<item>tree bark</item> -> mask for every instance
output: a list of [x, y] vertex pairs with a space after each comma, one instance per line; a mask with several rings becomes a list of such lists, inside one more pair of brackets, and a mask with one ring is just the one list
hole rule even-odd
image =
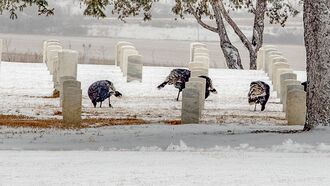
[[254, 13], [255, 16], [253, 29], [252, 44], [254, 49], [253, 53], [251, 50], [250, 53], [250, 69], [256, 70], [257, 69], [256, 62], [257, 57], [257, 53], [262, 46], [263, 45], [263, 41], [264, 23], [265, 15], [267, 3], [266, 0], [257, 0], [256, 5], [256, 7]]
[[211, 0], [210, 2], [213, 10], [217, 25], [218, 30], [218, 34], [220, 38], [220, 46], [222, 50], [226, 60], [227, 67], [230, 69], [243, 69], [242, 63], [241, 62], [241, 58], [238, 50], [231, 42], [229, 38], [224, 24], [219, 3], [219, 0]]
[[307, 105], [307, 112], [304, 130], [310, 130], [319, 125], [330, 125], [330, 49], [329, 51], [330, 43], [330, 0], [304, 0], [304, 35], [306, 51], [307, 69], [307, 95], [306, 99]]
[[252, 42], [247, 38], [235, 22], [230, 16], [226, 10], [222, 1], [223, 0], [219, 0], [219, 7], [223, 16], [228, 23], [233, 29], [236, 34], [240, 39], [244, 46], [248, 49], [250, 57], [250, 70], [255, 70], [257, 69], [256, 64], [257, 57], [257, 53], [262, 45], [263, 43], [264, 20], [265, 13], [266, 9], [266, 4], [267, 4], [266, 0], [257, 0], [255, 9], [253, 9], [253, 12], [255, 16], [254, 23], [253, 31]]

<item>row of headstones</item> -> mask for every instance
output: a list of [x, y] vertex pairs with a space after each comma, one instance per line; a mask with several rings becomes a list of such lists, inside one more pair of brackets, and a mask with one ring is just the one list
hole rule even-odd
[[[46, 65], [50, 73], [53, 77], [53, 80], [55, 92], [59, 92], [60, 96], [60, 106], [62, 106], [62, 110], [63, 120], [64, 124], [73, 126], [81, 123], [82, 97], [81, 83], [77, 79], [78, 51], [63, 49], [59, 41], [57, 40], [48, 40], [43, 42], [43, 61]], [[116, 65], [120, 67], [124, 75], [127, 76], [127, 82], [135, 80], [142, 81], [142, 67], [143, 69], [142, 57], [134, 48], [131, 43], [125, 42], [120, 42], [117, 44], [116, 59]]]
[[206, 79], [198, 77], [201, 76], [208, 76], [209, 66], [209, 51], [205, 44], [196, 42], [190, 44], [190, 61], [188, 65], [191, 75], [188, 82], [185, 85], [185, 89], [183, 90], [182, 97], [181, 123], [185, 124], [189, 124], [191, 123], [198, 124], [202, 115], [202, 110], [204, 109], [205, 99], [205, 95]]
[[53, 78], [52, 78], [54, 85], [54, 95], [59, 93], [60, 97], [60, 105], [62, 108], [63, 121], [65, 125], [70, 126], [78, 125], [81, 121], [82, 99], [82, 94], [81, 83], [77, 79], [78, 51], [63, 49], [59, 41], [57, 40], [48, 40], [43, 42], [43, 61], [46, 65], [49, 71]]
[[120, 67], [121, 70], [123, 74], [123, 76], [127, 78], [127, 82], [136, 81], [142, 82], [142, 78], [143, 66], [142, 57], [135, 48], [132, 43], [124, 41], [123, 41], [116, 43], [116, 50], [115, 65], [119, 67]]
[[305, 123], [306, 109], [306, 93], [303, 86], [300, 81], [297, 80], [297, 76], [290, 67], [286, 58], [284, 58], [282, 53], [277, 50], [274, 46], [264, 46], [258, 51], [257, 66], [257, 70], [264, 70], [268, 75], [272, 82], [274, 91], [277, 91], [277, 96], [280, 100], [283, 105], [283, 110], [286, 114], [286, 118], [289, 125], [302, 125]]

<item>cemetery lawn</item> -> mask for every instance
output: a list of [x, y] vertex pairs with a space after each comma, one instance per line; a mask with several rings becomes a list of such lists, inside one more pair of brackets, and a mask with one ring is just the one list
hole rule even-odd
[[[81, 82], [83, 97], [82, 104], [82, 118], [86, 121], [90, 121], [94, 119], [113, 120], [138, 120], [135, 124], [148, 123], [161, 123], [180, 124], [181, 101], [175, 101], [178, 90], [169, 84], [159, 91], [156, 87], [163, 82], [173, 68], [169, 67], [143, 67], [143, 83], [136, 82], [126, 83], [126, 79], [122, 74], [119, 68], [112, 65], [78, 65], [78, 75], [77, 79]], [[285, 116], [282, 110], [282, 106], [276, 96], [276, 92], [272, 92], [268, 103], [264, 112], [253, 112], [253, 106], [249, 105], [247, 101], [247, 94], [249, 90], [249, 85], [251, 81], [260, 80], [270, 84], [270, 81], [264, 72], [260, 71], [215, 69], [210, 69], [209, 72], [218, 94], [211, 94], [205, 103], [205, 108], [203, 112], [202, 123], [217, 124], [233, 123], [250, 124], [267, 124], [282, 125], [286, 123]], [[0, 115], [7, 115], [28, 117], [37, 120], [58, 121], [62, 119], [59, 103], [59, 98], [52, 97], [53, 91], [52, 77], [47, 70], [45, 64], [17, 63], [2, 62], [1, 66], [0, 81]], [[111, 97], [111, 103], [114, 108], [109, 108], [106, 100], [103, 104], [103, 108], [94, 108], [87, 94], [87, 89], [93, 82], [106, 79], [112, 81], [117, 90], [123, 94], [122, 98]], [[305, 73], [297, 71], [298, 79], [304, 81], [306, 77]], [[87, 126], [96, 124], [87, 122]], [[127, 122], [127, 124], [134, 124], [134, 122]]]
[[[137, 82], [127, 83], [117, 67], [100, 65], [78, 65], [78, 80], [82, 82], [83, 96], [83, 126], [71, 129], [61, 125], [61, 111], [58, 98], [51, 98], [53, 84], [44, 64], [1, 63], [1, 65], [0, 80], [0, 185], [190, 185], [305, 185], [312, 186], [329, 185], [330, 149], [329, 127], [320, 127], [310, 132], [305, 133], [301, 131], [304, 126], [287, 126], [282, 107], [273, 90], [265, 112], [253, 112], [253, 107], [247, 104], [247, 94], [251, 80], [260, 80], [270, 83], [268, 78], [262, 71], [241, 71], [218, 69], [210, 69], [210, 76], [219, 94], [208, 97], [203, 113], [202, 124], [180, 125], [180, 114], [181, 102], [175, 101], [177, 90], [172, 85], [160, 90], [155, 89], [165, 78], [172, 68], [158, 67], [144, 67], [143, 84]], [[87, 88], [93, 81], [109, 79], [124, 96], [120, 99], [114, 98], [110, 101], [115, 108], [109, 109], [105, 103], [103, 108], [93, 108], [87, 96]], [[304, 80], [306, 76], [298, 71], [298, 80]]]

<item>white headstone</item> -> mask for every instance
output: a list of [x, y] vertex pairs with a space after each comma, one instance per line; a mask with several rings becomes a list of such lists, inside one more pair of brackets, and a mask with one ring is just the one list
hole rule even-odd
[[204, 109], [205, 101], [206, 82], [206, 79], [198, 77], [190, 77], [189, 80], [190, 81], [186, 83], [186, 87], [194, 88], [198, 89], [198, 90], [200, 94], [200, 99], [199, 97], [200, 101], [200, 113], [201, 115], [201, 110]]
[[124, 51], [127, 50], [136, 50], [134, 46], [126, 45], [124, 45], [119, 48], [119, 52], [118, 54], [119, 56], [118, 61], [120, 69], [123, 71], [123, 65]]
[[197, 61], [196, 62], [192, 62], [188, 64], [188, 67], [190, 71], [194, 70], [196, 68], [203, 68], [208, 69], [208, 67], [206, 63]]
[[184, 124], [198, 124], [201, 116], [200, 113], [200, 99], [199, 101], [200, 95], [199, 90], [195, 88], [188, 88], [186, 87], [183, 91], [182, 98], [182, 102], [181, 119], [181, 123]]
[[267, 49], [265, 52], [265, 57], [264, 55], [265, 59], [264, 63], [265, 67], [265, 72], [268, 73], [269, 73], [271, 67], [270, 66], [272, 59], [273, 58], [277, 56], [281, 56], [282, 54], [275, 49], [271, 48], [273, 49]]
[[122, 68], [123, 76], [127, 76], [127, 69], [128, 61], [128, 57], [134, 55], [138, 55], [138, 51], [134, 49], [126, 48], [123, 47], [122, 51], [123, 55], [122, 62], [121, 60]]
[[63, 50], [58, 53], [59, 58], [58, 63], [58, 82], [60, 82], [60, 78], [66, 76], [70, 76], [75, 78], [76, 80], [77, 76], [77, 72], [78, 56], [78, 52], [73, 50]]
[[272, 57], [271, 61], [269, 65], [269, 71], [268, 75], [271, 79], [273, 75], [273, 69], [275, 64], [279, 62], [288, 63], [287, 59], [281, 56], [276, 55], [272, 55]]
[[76, 78], [71, 76], [64, 76], [60, 78], [59, 87], [58, 91], [60, 92], [60, 106], [64, 105], [63, 104], [63, 83], [66, 81], [70, 81], [71, 85], [73, 84], [73, 86], [81, 88], [81, 85], [79, 81], [76, 81]]
[[53, 74], [53, 70], [54, 66], [51, 60], [50, 59], [50, 58], [54, 57], [50, 55], [55, 55], [55, 53], [53, 52], [49, 52], [52, 51], [56, 50], [57, 51], [62, 50], [62, 47], [58, 45], [49, 45], [51, 46], [47, 46], [46, 59], [46, 63], [48, 67], [50, 74]]
[[270, 59], [269, 58], [272, 53], [273, 52], [277, 52], [277, 49], [273, 48], [271, 48], [265, 47], [264, 53], [263, 56], [263, 60], [264, 68], [265, 72], [268, 72], [268, 63], [271, 61], [269, 61]]
[[287, 108], [287, 96], [288, 96], [287, 92], [294, 89], [304, 90], [304, 88], [300, 83], [299, 85], [300, 81], [294, 80], [285, 80], [285, 82], [284, 82], [286, 86], [282, 96], [283, 97], [282, 101], [283, 107], [283, 111], [286, 112]]
[[206, 48], [206, 45], [202, 43], [196, 42], [192, 43], [190, 45], [190, 61], [193, 61], [194, 56], [194, 52], [195, 48]]
[[306, 93], [304, 90], [294, 89], [292, 90], [288, 90], [287, 103], [287, 109], [286, 114], [289, 126], [290, 125], [303, 125], [305, 124], [306, 110]]
[[63, 107], [62, 109], [63, 121], [66, 126], [76, 126], [80, 124], [81, 122], [82, 99], [82, 91], [80, 87], [80, 82], [73, 80], [68, 80], [63, 82]]
[[130, 42], [122, 41], [121, 41], [116, 44], [116, 48], [115, 55], [116, 53], [115, 60], [115, 64], [116, 66], [120, 66], [121, 49], [122, 46], [132, 46], [134, 45]]
[[193, 50], [193, 56], [192, 61], [195, 61], [195, 59], [198, 55], [202, 55], [208, 57], [209, 55], [209, 50], [207, 48], [203, 47], [195, 47]]
[[51, 40], [47, 40], [43, 42], [43, 63], [47, 63], [47, 47], [52, 45], [56, 45], [61, 46], [60, 42], [58, 41], [60, 40], [53, 39], [49, 39]]
[[51, 74], [53, 75], [53, 79], [54, 87], [56, 90], [60, 90], [58, 88], [59, 84], [58, 79], [58, 59], [59, 61], [58, 53], [62, 50], [52, 50], [48, 51], [48, 57], [49, 55], [48, 61], [49, 59], [49, 64], [52, 64], [53, 68], [52, 66], [52, 71], [50, 71], [50, 75]]
[[127, 82], [135, 81], [136, 80], [142, 82], [143, 64], [142, 60], [142, 56], [140, 55], [130, 55], [132, 56], [128, 56], [127, 71]]
[[195, 58], [199, 56], [205, 57], [209, 58], [209, 54], [207, 53], [197, 53], [195, 52], [193, 56], [192, 61], [189, 62], [195, 61]]
[[194, 61], [192, 62], [200, 62], [204, 63], [206, 68], [209, 68], [209, 57], [205, 56], [201, 56], [199, 55], [194, 57]]
[[[280, 74], [285, 73], [293, 73], [293, 70], [292, 69], [284, 68], [279, 68], [281, 69], [277, 69], [276, 74], [277, 72], [276, 77], [276, 79], [273, 84], [273, 89], [277, 91], [279, 93], [278, 95], [280, 95], [280, 90], [281, 92], [280, 87], [281, 89], [280, 80]], [[277, 97], [281, 98], [279, 96]]]
[[286, 87], [287, 85], [285, 84], [285, 80], [297, 80], [297, 75], [295, 73], [291, 73], [285, 72], [283, 73], [282, 73], [278, 76], [280, 76], [279, 84], [280, 82], [279, 87], [280, 85], [280, 92], [277, 93], [279, 93], [278, 96], [279, 97], [281, 102], [284, 103], [282, 102], [284, 93], [286, 91]]
[[[272, 68], [272, 76], [270, 76], [271, 81], [272, 80], [274, 87], [275, 88], [278, 88], [275, 85], [277, 84], [276, 79], [277, 81], [278, 71], [277, 73], [278, 69], [290, 69], [290, 65], [287, 63], [282, 62], [278, 62], [274, 64]], [[276, 90], [278, 89], [274, 89]]]
[[206, 76], [208, 76], [208, 69], [204, 68], [194, 68], [191, 72], [191, 77]]

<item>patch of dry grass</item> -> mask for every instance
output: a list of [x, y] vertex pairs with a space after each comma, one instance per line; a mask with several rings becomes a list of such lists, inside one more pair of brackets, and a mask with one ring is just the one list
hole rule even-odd
[[60, 96], [60, 92], [57, 90], [53, 90], [53, 94], [50, 96], [45, 96], [41, 98], [59, 98]]
[[62, 112], [60, 111], [54, 111], [54, 115], [58, 115], [58, 116], [62, 115]]
[[63, 124], [62, 125], [62, 121], [54, 119], [46, 119], [48, 120], [42, 119], [36, 119], [31, 117], [20, 115], [0, 115], [0, 124], [1, 126], [16, 127], [22, 127], [41, 128], [62, 128]]
[[181, 120], [165, 120], [164, 123], [171, 125], [181, 125], [181, 123], [182, 125]]
[[131, 118], [116, 119], [110, 118], [91, 118], [83, 119], [80, 125], [70, 126], [65, 125], [62, 121], [63, 120], [55, 119], [38, 119], [26, 116], [20, 115], [0, 115], [0, 126], [14, 127], [15, 128], [19, 127], [42, 128], [47, 128], [68, 129], [72, 129], [91, 128], [107, 126], [122, 125], [138, 125], [147, 124], [147, 122], [141, 119]]

